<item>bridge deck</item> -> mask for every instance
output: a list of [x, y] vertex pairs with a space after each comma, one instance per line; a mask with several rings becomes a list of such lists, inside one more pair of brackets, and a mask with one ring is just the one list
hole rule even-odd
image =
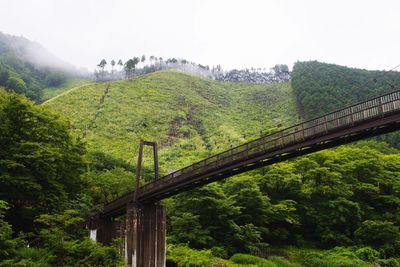
[[[169, 174], [145, 185], [139, 189], [138, 201], [143, 203], [157, 201], [183, 191], [253, 169], [301, 155], [361, 139], [400, 129], [400, 90], [399, 90], [339, 110], [257, 139], [215, 155]], [[116, 214], [125, 210], [125, 205], [134, 199], [134, 192], [129, 192], [120, 198], [106, 205], [104, 209], [104, 215]]]

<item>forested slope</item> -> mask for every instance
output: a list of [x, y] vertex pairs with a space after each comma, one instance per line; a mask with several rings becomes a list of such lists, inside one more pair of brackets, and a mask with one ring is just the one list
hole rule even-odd
[[[333, 64], [321, 63], [314, 60], [309, 62], [298, 62], [294, 65], [291, 82], [293, 91], [296, 96], [299, 109], [305, 119], [310, 119], [341, 108], [353, 104], [396, 90], [400, 90], [400, 73], [396, 71], [370, 71], [359, 69], [350, 68]], [[400, 134], [396, 133], [392, 133], [377, 138], [380, 140], [384, 140], [388, 142], [393, 146], [400, 148]]]
[[79, 76], [78, 72], [73, 66], [66, 63], [55, 57], [39, 44], [31, 41], [23, 37], [19, 37], [6, 34], [0, 33], [0, 85], [8, 90], [24, 95], [37, 102], [42, 102], [43, 89], [47, 87], [57, 87], [64, 84], [67, 79], [73, 78]]
[[310, 119], [349, 105], [369, 99], [391, 91], [400, 88], [400, 73], [395, 71], [370, 71], [359, 69], [350, 68], [333, 64], [321, 63], [314, 60], [309, 62], [297, 62], [293, 68], [291, 82], [294, 92], [304, 110], [304, 118]]

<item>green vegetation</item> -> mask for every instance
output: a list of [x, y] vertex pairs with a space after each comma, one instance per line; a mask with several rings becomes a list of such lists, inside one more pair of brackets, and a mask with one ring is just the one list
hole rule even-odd
[[374, 263], [378, 263], [382, 266], [399, 266], [398, 260], [392, 258], [390, 259], [378, 260], [379, 252], [367, 247], [358, 249], [354, 248], [349, 248], [337, 247], [333, 249], [324, 251], [296, 248], [292, 247], [282, 248], [278, 251], [290, 253], [283, 256], [269, 256], [265, 258], [252, 255], [239, 253], [235, 254], [228, 259], [220, 258], [214, 255], [212, 250], [195, 250], [191, 249], [186, 246], [176, 245], [167, 245], [167, 262], [177, 264], [177, 266], [184, 267], [188, 266], [193, 267], [223, 266], [230, 267], [302, 267], [300, 266], [308, 267], [372, 267]]
[[[212, 81], [173, 71], [163, 71], [125, 81], [81, 85], [47, 101], [44, 105], [38, 106], [17, 94], [0, 90], [0, 228], [0, 266], [118, 266], [121, 262], [116, 249], [95, 244], [86, 238], [87, 234], [79, 226], [83, 219], [100, 209], [101, 205], [132, 189], [139, 139], [156, 140], [160, 145], [161, 173], [179, 168], [234, 145], [297, 122], [295, 99], [290, 84], [250, 85]], [[382, 266], [400, 266], [400, 219], [399, 215], [400, 195], [400, 155], [398, 150], [383, 142], [369, 140], [319, 152], [249, 172], [177, 195], [163, 201], [167, 209], [168, 261], [183, 266], [271, 266], [283, 267], [356, 266], [363, 267], [378, 263]], [[152, 160], [146, 150], [143, 182], [151, 180]]]
[[[173, 71], [163, 71], [140, 77], [127, 81], [118, 81], [110, 84], [102, 83], [83, 86], [45, 103], [56, 111], [70, 119], [75, 133], [87, 142], [89, 151], [101, 151], [111, 156], [132, 163], [136, 158], [139, 139], [154, 140], [159, 142], [161, 170], [164, 175], [169, 170], [182, 167], [209, 155], [254, 138], [261, 134], [297, 122], [295, 103], [289, 84], [251, 85], [216, 82]], [[151, 161], [147, 158], [145, 165], [151, 166]]]
[[169, 244], [167, 246], [167, 262], [176, 264], [181, 267], [198, 267], [209, 266], [213, 264], [222, 264], [226, 265], [228, 261], [221, 258], [216, 257], [212, 254], [211, 250], [197, 250], [191, 249], [185, 246], [177, 246]]
[[397, 213], [400, 194], [397, 190], [400, 167], [400, 156], [396, 150], [389, 149], [386, 145], [369, 141], [319, 152], [290, 161], [276, 164], [263, 169], [232, 177], [223, 182], [211, 184], [176, 196], [167, 201], [170, 242], [187, 244], [195, 248], [223, 247], [226, 255], [238, 252], [261, 253], [270, 247], [290, 244], [301, 247], [318, 247], [329, 248], [337, 246], [354, 246], [358, 247], [369, 246], [378, 251], [382, 257], [399, 257], [398, 248], [399, 221]]
[[292, 263], [285, 259], [281, 257], [273, 256], [266, 259], [259, 257], [246, 254], [237, 254], [233, 255], [230, 259], [224, 259], [219, 257], [214, 254], [213, 250], [197, 250], [191, 249], [186, 246], [178, 245], [167, 245], [167, 262], [176, 264], [180, 267], [205, 267], [212, 266], [247, 267], [252, 267], [256, 266], [261, 267], [300, 267], [301, 265], [296, 263]]
[[58, 60], [38, 44], [30, 41], [22, 37], [11, 36], [0, 32], [0, 86], [4, 87], [8, 90], [24, 95], [37, 102], [41, 102], [47, 99], [49, 94], [54, 95], [47, 90], [46, 98], [42, 98], [43, 92], [43, 88], [48, 87], [58, 87], [62, 86], [71, 78], [77, 75], [77, 71], [65, 63]]
[[27, 100], [13, 93], [7, 93], [3, 91], [0, 95], [0, 118], [1, 124], [0, 149], [0, 198], [12, 205], [12, 209], [7, 218], [17, 230], [33, 230], [26, 227], [32, 225], [33, 219], [40, 214], [57, 210], [60, 205], [79, 191], [82, 185], [80, 177], [84, 170], [84, 164], [82, 159], [84, 152], [84, 147], [71, 136], [68, 123], [57, 115], [40, 106], [36, 106]]
[[[84, 192], [86, 183], [82, 175], [85, 169], [85, 147], [71, 135], [68, 123], [45, 107], [37, 106], [25, 98], [14, 93], [9, 93], [1, 89], [0, 94], [0, 205], [0, 266], [116, 266], [121, 263], [116, 249], [104, 247], [89, 240], [86, 231], [82, 231], [80, 224], [90, 213], [93, 206], [92, 197]], [[26, 246], [30, 243], [32, 248]], [[22, 233], [16, 236], [18, 232]]]
[[92, 83], [93, 83], [93, 81], [85, 79], [81, 79], [73, 80], [75, 79], [70, 79], [56, 86], [48, 87], [43, 89], [42, 97], [42, 101], [46, 101], [62, 94], [70, 90], [76, 90], [76, 88], [85, 85]]
[[[6, 53], [2, 52], [0, 55], [0, 86], [7, 88], [7, 90], [13, 91], [17, 93], [25, 95], [34, 100], [39, 102], [41, 95], [41, 87], [40, 78], [37, 76], [43, 75], [40, 73], [36, 73], [32, 65], [26, 65], [23, 61], [19, 59], [11, 52]], [[2, 48], [0, 43], [0, 50], [5, 48]]]
[[75, 225], [84, 219], [79, 215], [80, 211], [76, 210], [66, 210], [62, 213], [44, 214], [40, 215], [35, 221], [38, 226], [38, 233], [33, 241], [36, 241], [41, 245], [32, 247], [27, 246], [26, 236], [21, 236], [13, 238], [11, 225], [4, 221], [4, 213], [7, 208], [6, 202], [0, 201], [0, 240], [0, 267], [13, 267], [28, 266], [32, 267], [55, 266], [100, 266], [104, 267], [115, 266], [124, 266], [121, 261], [116, 249], [111, 247], [105, 247], [85, 237], [86, 233]]
[[[290, 266], [296, 267], [298, 265], [292, 264], [283, 259], [281, 259], [277, 257], [271, 258], [275, 261], [269, 260], [268, 258], [268, 260], [255, 256], [244, 254], [235, 254], [229, 259], [232, 261], [239, 264], [244, 265], [250, 265], [264, 267], [270, 267], [285, 266], [289, 267]], [[274, 261], [280, 264], [279, 265], [274, 263]]]
[[[298, 62], [294, 65], [293, 69], [291, 82], [294, 94], [296, 95], [299, 111], [305, 119], [310, 119], [355, 103], [359, 102], [399, 89], [400, 79], [400, 73], [396, 71], [371, 71], [349, 68], [332, 64], [322, 63], [315, 61], [309, 62]], [[400, 133], [392, 133], [376, 138], [379, 140], [383, 140], [390, 143], [394, 147], [400, 148]]]
[[293, 90], [304, 112], [304, 118], [310, 119], [349, 105], [369, 99], [391, 91], [400, 84], [400, 73], [395, 71], [388, 72], [382, 71], [370, 71], [358, 69], [354, 69], [332, 64], [321, 63], [316, 61], [298, 62], [294, 65], [292, 75], [292, 81]]

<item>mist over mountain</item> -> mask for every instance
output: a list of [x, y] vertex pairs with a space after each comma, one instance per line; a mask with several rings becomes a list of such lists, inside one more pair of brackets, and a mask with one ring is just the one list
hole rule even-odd
[[80, 78], [89, 76], [85, 71], [79, 70], [72, 65], [63, 61], [52, 54], [41, 45], [39, 43], [33, 42], [25, 38], [6, 34], [0, 32], [0, 86], [4, 87], [6, 90], [11, 91], [24, 95], [37, 102], [42, 102], [43, 90], [47, 87], [58, 87], [64, 85], [68, 80]]
[[25, 62], [32, 64], [37, 68], [43, 69], [47, 69], [55, 71], [59, 71], [67, 73], [71, 75], [81, 75], [83, 70], [78, 70], [75, 66], [62, 60], [50, 52], [42, 45], [36, 42], [30, 40], [22, 36], [17, 36], [6, 34], [0, 32], [0, 56], [8, 53], [12, 53], [19, 59]]

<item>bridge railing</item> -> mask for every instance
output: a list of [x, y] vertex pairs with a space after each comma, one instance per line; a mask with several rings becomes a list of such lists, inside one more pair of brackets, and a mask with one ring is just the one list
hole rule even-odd
[[364, 102], [359, 103], [307, 121], [274, 133], [262, 137], [238, 146], [200, 161], [164, 176], [141, 187], [141, 192], [165, 186], [171, 183], [175, 183], [188, 177], [195, 176], [209, 170], [239, 161], [252, 158], [262, 153], [276, 150], [296, 142], [307, 140], [335, 131], [364, 122], [364, 121], [383, 116], [400, 110], [400, 90], [386, 94]]

